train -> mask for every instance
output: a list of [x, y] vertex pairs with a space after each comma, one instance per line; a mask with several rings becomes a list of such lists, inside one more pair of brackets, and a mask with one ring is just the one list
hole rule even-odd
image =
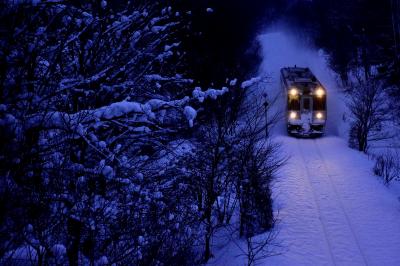
[[327, 90], [311, 71], [308, 67], [299, 67], [298, 66], [281, 68], [280, 72], [282, 89], [284, 90], [286, 99], [286, 119], [287, 131], [289, 135], [301, 137], [319, 137], [324, 135], [327, 118]]

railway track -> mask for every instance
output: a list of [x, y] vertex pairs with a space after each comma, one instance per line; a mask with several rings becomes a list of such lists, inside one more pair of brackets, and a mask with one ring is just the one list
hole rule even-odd
[[333, 181], [334, 175], [330, 173], [330, 170], [326, 161], [324, 158], [318, 145], [318, 140], [313, 140], [297, 139], [297, 145], [298, 155], [304, 166], [306, 175], [305, 178], [312, 192], [312, 196], [317, 208], [320, 222], [329, 251], [330, 259], [333, 265], [368, 265], [367, 259], [360, 245], [355, 230], [343, 204], [341, 197]]

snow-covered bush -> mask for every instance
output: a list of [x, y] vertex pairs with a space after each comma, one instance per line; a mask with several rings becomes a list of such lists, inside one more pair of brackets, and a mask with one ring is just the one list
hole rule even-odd
[[[196, 116], [194, 110], [186, 108], [192, 99], [193, 81], [185, 76], [179, 38], [186, 31], [187, 22], [183, 16], [177, 17], [171, 7], [150, 1], [143, 1], [139, 4], [112, 9], [113, 3], [92, 5], [87, 2], [72, 4], [51, 2], [15, 5], [1, 11], [2, 21], [11, 21], [2, 29], [8, 34], [0, 43], [3, 66], [0, 73], [2, 85], [0, 116], [1, 158], [0, 179], [2, 210], [0, 256], [23, 247], [40, 251], [40, 264], [66, 260], [71, 265], [100, 263], [145, 265], [154, 264], [187, 264], [196, 260], [192, 247], [196, 237], [198, 215], [193, 209], [184, 183], [162, 171], [161, 165], [170, 152], [171, 146], [181, 132], [188, 129], [188, 120], [193, 126]], [[66, 251], [53, 249], [55, 245], [64, 246]]]
[[400, 180], [400, 154], [398, 154], [398, 152], [389, 151], [385, 153], [385, 154], [377, 156], [376, 159], [373, 169], [375, 175], [382, 177], [385, 184], [388, 185], [394, 180]]
[[[234, 165], [235, 145], [255, 133], [236, 126], [243, 94], [250, 82], [240, 88], [235, 82], [219, 81], [221, 89], [207, 80], [209, 89], [201, 90], [202, 83], [190, 79], [191, 71], [186, 62], [188, 57], [182, 39], [201, 35], [191, 32], [189, 20], [191, 12], [178, 12], [171, 7], [155, 1], [135, 1], [75, 1], [69, 2], [37, 1], [8, 5], [1, 11], [2, 29], [5, 37], [0, 39], [0, 81], [1, 85], [0, 124], [0, 200], [1, 207], [0, 234], [0, 252], [1, 264], [14, 263], [16, 259], [29, 261], [28, 254], [33, 254], [33, 262], [38, 264], [103, 265], [192, 265], [210, 257], [210, 241], [217, 224], [228, 223], [234, 209], [236, 173], [230, 169]], [[10, 255], [13, 251], [23, 251], [18, 258]], [[240, 97], [233, 95], [231, 88], [236, 86]], [[199, 254], [202, 248], [209, 251], [208, 255]], [[226, 73], [232, 70], [217, 66]], [[240, 72], [235, 62], [235, 73]]]
[[269, 114], [269, 121], [265, 122], [265, 111], [262, 99], [254, 100], [250, 106], [242, 108], [241, 122], [238, 132], [238, 142], [234, 147], [233, 152], [235, 156], [231, 163], [233, 172], [237, 175], [236, 191], [239, 203], [240, 221], [239, 236], [251, 237], [266, 231], [272, 228], [274, 223], [271, 192], [271, 183], [276, 176], [278, 169], [285, 163], [286, 158], [280, 154], [278, 145], [265, 136], [265, 126], [271, 127], [275, 120], [275, 114]]
[[[279, 146], [272, 142], [265, 135], [264, 106], [255, 102], [251, 104], [251, 111], [240, 104], [238, 108], [228, 101], [236, 102], [242, 100], [243, 94], [231, 95], [228, 99], [206, 102], [207, 110], [214, 110], [214, 112], [207, 112], [208, 123], [202, 124], [194, 134], [194, 139], [190, 151], [180, 158], [171, 170], [175, 173], [174, 175], [183, 179], [192, 193], [192, 199], [199, 210], [202, 230], [202, 244], [204, 248], [203, 258], [205, 262], [213, 255], [211, 245], [214, 234], [222, 227], [231, 226], [231, 219], [234, 213], [239, 213], [240, 218], [239, 236], [250, 236], [270, 230], [274, 223], [270, 185], [278, 170], [285, 160], [279, 153]], [[199, 116], [204, 115], [200, 111]]]
[[387, 95], [384, 89], [382, 82], [376, 79], [371, 78], [367, 80], [360, 80], [359, 83], [353, 86], [349, 94], [348, 108], [349, 108], [352, 121], [349, 136], [349, 146], [363, 152], [367, 152], [370, 142], [378, 141], [389, 138], [391, 134], [385, 130], [385, 123], [389, 120], [390, 116], [389, 113]]

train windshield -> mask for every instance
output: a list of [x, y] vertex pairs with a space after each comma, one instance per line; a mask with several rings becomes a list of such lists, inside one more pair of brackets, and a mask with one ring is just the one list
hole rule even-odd
[[299, 97], [294, 97], [290, 96], [288, 100], [288, 109], [291, 110], [295, 110], [299, 111], [300, 109], [300, 102]]
[[316, 111], [322, 111], [326, 110], [326, 97], [324, 96], [322, 97], [314, 97], [313, 102], [313, 109]]
[[310, 111], [311, 107], [310, 109], [310, 102], [311, 102], [309, 97], [305, 97], [304, 99], [303, 97], [303, 111]]

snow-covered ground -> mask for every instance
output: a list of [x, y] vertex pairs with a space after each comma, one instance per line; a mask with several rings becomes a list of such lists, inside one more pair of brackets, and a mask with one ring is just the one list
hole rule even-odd
[[[273, 187], [275, 209], [279, 222], [274, 230], [278, 233], [273, 244], [280, 245], [273, 250], [281, 255], [266, 258], [258, 262], [259, 265], [380, 265], [390, 266], [400, 265], [400, 186], [397, 184], [387, 187], [372, 173], [373, 161], [364, 154], [349, 148], [346, 141], [347, 129], [342, 119], [345, 110], [341, 95], [335, 82], [335, 76], [327, 67], [323, 52], [306, 48], [298, 41], [281, 32], [262, 34], [259, 39], [262, 45], [264, 61], [260, 69], [260, 73], [271, 77], [271, 83], [268, 91], [268, 95], [279, 94], [279, 69], [284, 66], [308, 66], [328, 89], [328, 128], [326, 136], [318, 139], [298, 139], [286, 136], [283, 119], [274, 130], [275, 140], [281, 143], [283, 152], [290, 157]], [[210, 265], [247, 265], [246, 258], [241, 256], [246, 248], [246, 242], [232, 236], [233, 240], [222, 243], [219, 238], [214, 249], [215, 258], [210, 261]], [[274, 111], [283, 112], [284, 102], [277, 103]]]
[[289, 250], [286, 255], [270, 262], [279, 265], [290, 265], [294, 263], [301, 265], [400, 265], [400, 203], [394, 191], [390, 190], [381, 183], [371, 173], [372, 163], [365, 155], [348, 148], [345, 141], [336, 137], [327, 137], [315, 140], [294, 139], [286, 137], [281, 137], [286, 151], [291, 154], [291, 159], [286, 171], [286, 177], [277, 188], [276, 192], [282, 194], [281, 199], [276, 200], [279, 206], [282, 223], [280, 230], [280, 239], [288, 244]]
[[[291, 157], [281, 174], [281, 178], [274, 188], [275, 204], [279, 222], [276, 228], [278, 234], [275, 243], [281, 245], [274, 250], [283, 254], [259, 261], [261, 265], [400, 265], [400, 214], [399, 189], [385, 187], [371, 172], [372, 162], [363, 154], [348, 148], [346, 142], [339, 137], [329, 136], [318, 139], [298, 139], [284, 136], [276, 137], [283, 145], [284, 151]], [[233, 242], [216, 252], [216, 257], [211, 263], [217, 265], [246, 265], [245, 258], [236, 256], [242, 253]]]

